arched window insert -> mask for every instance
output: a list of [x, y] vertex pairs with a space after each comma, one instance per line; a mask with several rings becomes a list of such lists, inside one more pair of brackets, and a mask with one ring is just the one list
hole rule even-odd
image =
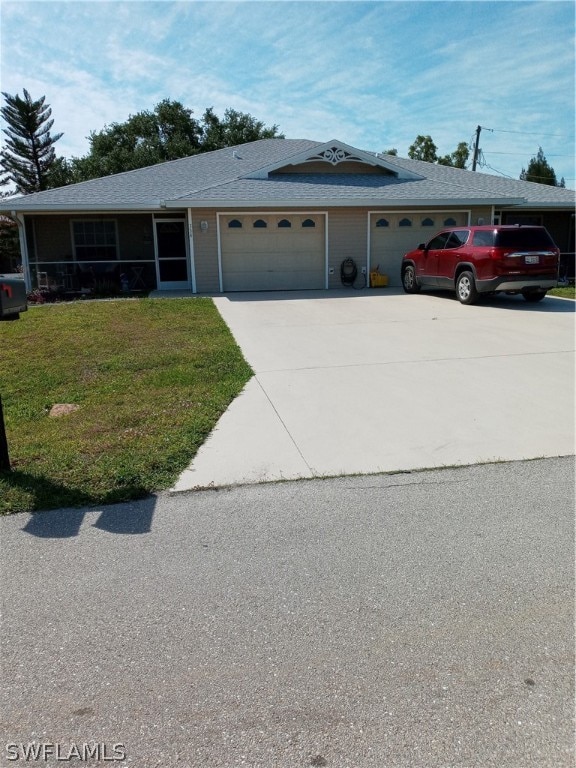
[[267, 222], [261, 219], [259, 219], [253, 222], [253, 228], [267, 228]]
[[292, 225], [290, 221], [286, 219], [283, 219], [278, 222], [278, 228], [290, 228]]
[[444, 221], [444, 226], [456, 226], [457, 224], [456, 220], [453, 218], [449, 218]]
[[382, 218], [377, 221], [375, 226], [378, 227], [389, 227], [389, 223], [386, 219]]
[[228, 228], [242, 228], [242, 224], [238, 219], [234, 219], [228, 222]]
[[404, 218], [400, 220], [399, 225], [401, 227], [410, 227], [412, 226], [412, 222], [411, 220], [407, 218]]
[[309, 219], [305, 219], [302, 223], [302, 227], [312, 227], [312, 228], [316, 226], [316, 224], [313, 220], [308, 218]]
[[434, 222], [431, 218], [427, 217], [428, 218], [423, 219], [421, 223], [421, 226], [426, 227], [430, 227], [434, 226]]

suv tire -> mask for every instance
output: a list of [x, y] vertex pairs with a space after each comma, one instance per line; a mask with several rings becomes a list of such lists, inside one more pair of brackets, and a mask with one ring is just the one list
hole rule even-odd
[[522, 294], [525, 300], [531, 303], [535, 303], [541, 301], [546, 295], [546, 291], [523, 291]]
[[470, 305], [478, 301], [479, 295], [475, 285], [475, 282], [473, 273], [469, 271], [464, 271], [459, 274], [456, 283], [456, 293], [459, 301], [463, 304]]
[[402, 275], [402, 282], [403, 288], [406, 293], [418, 293], [420, 290], [420, 286], [417, 282], [416, 276], [415, 269], [412, 265], [407, 265], [404, 269]]

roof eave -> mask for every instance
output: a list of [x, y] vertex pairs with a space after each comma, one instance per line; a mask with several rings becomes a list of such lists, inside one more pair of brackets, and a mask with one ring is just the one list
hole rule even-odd
[[[525, 200], [517, 206], [526, 209], [540, 210], [544, 209], [559, 210], [574, 210], [576, 206], [575, 203], [566, 202], [540, 201], [527, 201]], [[508, 204], [503, 204], [503, 207]]]
[[[0, 208], [0, 214], [9, 215], [14, 212], [19, 214], [42, 213], [73, 213], [102, 212], [109, 213], [117, 211], [126, 212], [152, 212], [165, 210], [163, 204], [159, 202], [155, 203], [135, 204], [124, 204], [106, 205], [100, 204], [82, 205], [50, 204], [26, 206], [22, 206], [12, 205]], [[180, 204], [179, 208], [186, 207]]]
[[380, 198], [370, 197], [366, 198], [290, 198], [279, 200], [272, 200], [268, 198], [247, 200], [243, 199], [222, 199], [218, 200], [202, 199], [196, 199], [187, 201], [182, 199], [165, 201], [166, 208], [233, 208], [252, 209], [291, 207], [366, 207], [370, 208], [379, 207], [393, 208], [420, 207], [424, 206], [428, 207], [461, 206], [466, 207], [483, 205], [498, 206], [516, 206], [524, 202], [524, 198], [480, 198], [472, 199], [460, 198], [446, 199], [430, 198], [391, 200], [384, 197]]

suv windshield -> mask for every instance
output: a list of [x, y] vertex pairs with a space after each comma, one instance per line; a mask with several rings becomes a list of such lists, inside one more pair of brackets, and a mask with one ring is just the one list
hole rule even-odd
[[545, 249], [546, 250], [554, 249], [555, 246], [547, 231], [542, 228], [530, 228], [526, 227], [516, 229], [496, 231], [495, 245], [499, 247], [523, 250]]

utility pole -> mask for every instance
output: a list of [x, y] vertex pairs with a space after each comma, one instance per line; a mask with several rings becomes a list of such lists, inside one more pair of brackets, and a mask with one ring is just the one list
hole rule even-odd
[[476, 130], [476, 138], [474, 147], [474, 151], [472, 167], [472, 171], [476, 171], [477, 162], [479, 153], [479, 143], [480, 135], [482, 128], [479, 124]]

